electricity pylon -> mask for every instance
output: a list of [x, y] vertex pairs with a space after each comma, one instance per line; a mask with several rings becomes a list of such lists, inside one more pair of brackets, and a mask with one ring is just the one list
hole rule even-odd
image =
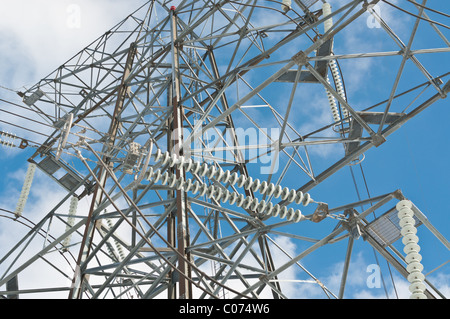
[[[382, 145], [391, 134], [416, 115], [447, 95], [449, 88], [445, 73], [432, 75], [420, 62], [411, 46], [424, 8], [411, 2], [407, 9], [419, 11], [419, 17], [407, 43], [403, 43], [373, 7], [378, 1], [349, 1], [339, 9], [312, 1], [250, 1], [180, 1], [176, 7], [165, 1], [149, 1], [29, 90], [20, 94], [24, 102], [46, 123], [54, 127], [54, 132], [29, 159], [30, 164], [44, 172], [66, 192], [66, 196], [12, 248], [0, 262], [9, 265], [0, 279], [0, 285], [8, 285], [5, 296], [18, 296], [28, 293], [64, 292], [70, 298], [258, 298], [262, 296], [289, 298], [283, 289], [283, 273], [294, 266], [328, 297], [343, 298], [354, 241], [362, 237], [405, 277], [414, 271], [415, 297], [434, 298], [440, 294], [419, 274], [421, 270], [410, 271], [407, 265], [421, 262], [396, 257], [387, 251], [402, 236], [401, 227], [413, 230], [423, 223], [445, 245], [449, 244], [428, 221], [423, 213], [398, 190], [390, 190], [387, 194], [331, 208], [325, 194], [312, 194], [314, 188], [347, 165], [358, 165], [367, 149]], [[366, 109], [353, 105], [347, 94], [339, 63], [398, 55], [403, 57], [390, 94]], [[397, 51], [337, 54], [339, 35], [350, 26], [364, 18], [369, 11], [397, 46]], [[348, 240], [340, 289], [333, 291], [299, 261], [325, 245]], [[305, 103], [322, 103], [314, 100], [302, 100], [298, 90], [303, 87], [318, 89], [331, 110], [327, 123], [299, 133], [299, 111]], [[20, 275], [42, 261], [63, 279], [64, 284], [21, 290]], [[411, 67], [423, 77], [423, 81], [399, 93], [397, 88], [407, 60], [412, 61]], [[327, 158], [325, 164], [315, 159], [314, 148], [329, 144], [342, 145], [342, 158], [335, 162]], [[414, 213], [414, 222], [383, 224], [386, 219], [393, 220], [397, 201]], [[294, 256], [274, 239], [274, 235], [311, 244]], [[37, 235], [45, 237], [44, 246], [29, 254], [24, 254]], [[16, 218], [21, 218], [31, 183], [27, 183]], [[311, 238], [304, 231], [312, 228], [324, 237], [319, 240]], [[429, 87], [427, 100], [416, 99], [425, 84]], [[408, 111], [400, 98], [411, 95], [413, 102]], [[371, 218], [373, 211], [385, 209], [381, 217]], [[433, 32], [444, 38], [432, 22]], [[335, 225], [330, 233], [324, 225]], [[359, 213], [356, 208], [371, 204]], [[443, 51], [427, 49], [429, 54]], [[417, 249], [408, 256], [417, 256]]]

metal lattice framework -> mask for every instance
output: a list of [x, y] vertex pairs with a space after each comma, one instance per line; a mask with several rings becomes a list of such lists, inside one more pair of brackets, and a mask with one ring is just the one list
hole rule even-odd
[[[398, 220], [392, 222], [395, 205], [406, 197], [398, 190], [380, 196], [334, 208], [328, 207], [326, 194], [314, 194], [314, 188], [345, 166], [359, 162], [366, 151], [384, 143], [389, 136], [412, 118], [449, 94], [448, 69], [435, 74], [419, 62], [421, 55], [449, 53], [446, 24], [429, 19], [425, 5], [411, 0], [398, 10], [402, 14], [412, 14], [416, 22], [405, 43], [373, 8], [379, 1], [348, 1], [330, 11], [315, 1], [293, 1], [288, 8], [279, 1], [184, 1], [172, 8], [169, 1], [149, 1], [26, 92], [20, 93], [26, 106], [33, 110], [39, 120], [53, 128], [53, 133], [44, 141], [37, 144], [37, 151], [28, 161], [50, 176], [68, 194], [36, 225], [17, 212], [15, 218], [31, 229], [0, 261], [6, 270], [0, 276], [0, 287], [7, 286], [0, 294], [11, 297], [32, 293], [64, 292], [71, 298], [120, 298], [132, 295], [138, 298], [258, 298], [262, 296], [289, 298], [282, 288], [282, 273], [295, 266], [329, 298], [343, 298], [353, 242], [361, 236], [404, 276], [409, 276], [405, 262], [392, 245], [401, 237]], [[390, 75], [393, 84], [386, 96], [373, 98], [371, 106], [361, 107], [348, 98], [341, 71], [362, 59], [388, 59], [394, 57], [401, 58], [401, 66]], [[339, 52], [339, 39], [348, 26], [359, 21], [369, 11], [390, 38], [393, 50], [382, 52]], [[329, 290], [315, 274], [299, 262], [326, 245], [348, 240], [340, 291]], [[64, 281], [52, 287], [21, 288], [20, 273], [43, 264]], [[302, 98], [301, 88], [320, 93], [331, 108], [328, 122], [304, 129], [302, 125], [319, 115], [311, 105], [318, 102]], [[413, 50], [412, 42], [424, 25], [447, 45]], [[341, 145], [341, 159], [316, 159], [314, 148], [333, 144]], [[275, 236], [301, 241], [306, 249], [292, 256], [276, 241]], [[449, 249], [448, 244], [417, 207], [412, 206], [418, 226], [424, 224]], [[407, 71], [421, 80], [407, 87], [399, 80]], [[426, 296], [431, 298], [443, 295], [427, 282]], [[31, 246], [40, 237], [45, 238], [43, 247], [33, 250]], [[360, 90], [372, 91], [371, 83], [361, 83]], [[376, 219], [370, 214], [383, 209], [385, 214]], [[285, 256], [282, 262], [274, 259], [274, 251]], [[89, 208], [79, 205], [85, 198], [90, 201]], [[371, 205], [361, 213], [356, 210], [363, 205]], [[322, 238], [309, 237], [312, 231]]]

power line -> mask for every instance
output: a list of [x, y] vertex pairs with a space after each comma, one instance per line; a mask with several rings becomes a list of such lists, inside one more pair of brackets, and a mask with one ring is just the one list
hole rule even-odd
[[397, 6], [393, 4], [388, 1], [384, 0], [381, 0], [385, 3], [403, 12], [420, 19], [428, 22], [434, 24], [441, 26], [447, 29], [450, 29], [450, 27], [446, 25], [433, 20], [427, 19], [412, 13]]

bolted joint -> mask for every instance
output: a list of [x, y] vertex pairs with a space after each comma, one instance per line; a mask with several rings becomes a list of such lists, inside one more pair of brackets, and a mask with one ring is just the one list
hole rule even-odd
[[374, 134], [372, 137], [372, 142], [375, 147], [377, 147], [384, 143], [385, 141], [386, 143], [386, 138], [380, 134]]
[[300, 51], [292, 57], [292, 59], [298, 66], [302, 66], [307, 64], [308, 63], [307, 56], [303, 51]]

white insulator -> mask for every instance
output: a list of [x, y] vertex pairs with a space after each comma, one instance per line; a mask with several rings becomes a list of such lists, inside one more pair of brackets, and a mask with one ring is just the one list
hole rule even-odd
[[185, 184], [184, 177], [181, 177], [177, 179], [176, 178], [175, 187], [178, 190], [184, 190], [185, 188], [184, 189]]
[[161, 160], [163, 155], [161, 150], [158, 148], [155, 155], [155, 162], [157, 163]]
[[410, 299], [425, 299], [427, 298], [424, 292], [426, 288], [423, 282], [426, 277], [422, 274], [423, 266], [421, 263], [422, 257], [419, 253], [421, 247], [417, 244], [419, 240], [416, 234], [417, 230], [415, 226], [414, 213], [412, 209], [412, 203], [407, 200], [402, 200], [395, 206], [398, 212], [399, 224], [401, 228], [401, 233], [403, 237], [402, 241], [405, 246], [403, 250], [406, 254], [405, 261], [407, 265], [406, 269], [409, 274], [407, 278], [410, 283], [409, 289], [411, 293]]
[[188, 172], [192, 169], [192, 165], [194, 165], [194, 160], [193, 162], [192, 158], [188, 158], [184, 163], [184, 169]]
[[15, 214], [16, 217], [20, 217], [22, 214], [28, 198], [31, 188], [36, 168], [36, 164], [32, 163], [29, 164], [29, 165], [26, 173], [24, 182], [18, 202], [16, 207]]
[[170, 167], [174, 167], [175, 166], [179, 163], [179, 159], [177, 155], [176, 154], [172, 154], [170, 158], [169, 165]]
[[250, 189], [253, 184], [253, 178], [251, 177], [247, 177], [243, 185], [244, 189], [249, 190], [250, 190]]
[[208, 188], [207, 184], [201, 184], [199, 188], [199, 193], [200, 197], [203, 197], [207, 191], [208, 189]]
[[289, 188], [285, 187], [282, 191], [280, 197], [283, 201], [286, 200], [289, 194]]
[[[154, 181], [155, 173], [155, 172], [151, 166], [147, 172], [147, 180], [150, 181]], [[154, 183], [156, 183], [155, 181]]]
[[276, 185], [278, 186], [275, 186], [275, 191], [274, 189], [273, 195], [275, 198], [279, 198], [281, 195], [283, 189], [282, 188], [280, 185]]
[[283, 11], [286, 12], [288, 12], [291, 8], [291, 0], [282, 0], [282, 6], [281, 6]]
[[[167, 165], [171, 167], [184, 168], [186, 172], [190, 172], [210, 179], [214, 179], [218, 182], [227, 183], [231, 186], [237, 185], [238, 187], [257, 192], [267, 196], [274, 196], [290, 203], [293, 202], [307, 206], [312, 200], [309, 194], [304, 194], [300, 191], [277, 185], [256, 179], [234, 172], [232, 173], [228, 170], [224, 171], [220, 166], [218, 167], [204, 163], [194, 162], [191, 158], [187, 159], [182, 156], [172, 155], [168, 152], [163, 153], [158, 149], [155, 155], [155, 161], [163, 165]], [[302, 215], [299, 210], [289, 209], [283, 206], [274, 205], [270, 202], [260, 201], [257, 198], [247, 197], [242, 194], [232, 193], [226, 189], [199, 183], [198, 181], [193, 182], [189, 179], [185, 180], [181, 177], [177, 179], [175, 175], [167, 171], [163, 173], [162, 172], [149, 167], [147, 179], [155, 183], [160, 181], [162, 185], [166, 185], [171, 188], [188, 192], [209, 198], [214, 198], [219, 201], [228, 202], [233, 205], [254, 211], [258, 211], [268, 216], [280, 217], [297, 222], [301, 220]]]
[[208, 179], [212, 179], [214, 176], [216, 172], [216, 167], [214, 166], [210, 166], [206, 174], [206, 175]]
[[[331, 6], [329, 3], [323, 3], [322, 7], [323, 17], [324, 18], [328, 17], [332, 13]], [[333, 25], [333, 21], [331, 17], [324, 22], [324, 29], [325, 33], [329, 31]]]
[[421, 282], [425, 279], [425, 275], [420, 272], [412, 272], [412, 273], [408, 275], [407, 279], [410, 283], [417, 282], [417, 281]]
[[176, 162], [175, 166], [176, 165], [178, 169], [180, 169], [184, 168], [185, 161], [186, 161], [185, 157], [181, 156], [177, 158]]
[[407, 225], [403, 227], [402, 227], [401, 231], [401, 235], [404, 236], [411, 234], [416, 234], [417, 232], [417, 230], [415, 226], [413, 225]]
[[[330, 108], [333, 118], [334, 122], [339, 122], [341, 119], [337, 105], [334, 97], [328, 89], [325, 89], [329, 103]], [[331, 84], [329, 78], [327, 74], [327, 81], [330, 85]]]
[[162, 165], [166, 165], [169, 164], [169, 163], [171, 156], [170, 157], [170, 152], [165, 152], [161, 159], [161, 163]]
[[280, 210], [280, 218], [282, 219], [286, 218], [286, 217], [288, 210], [286, 206], [282, 206]]
[[167, 171], [163, 173], [161, 177], [161, 183], [162, 185], [166, 185], [168, 181], [169, 177], [169, 173]]
[[420, 262], [422, 260], [422, 256], [418, 253], [414, 252], [409, 254], [405, 257], [405, 260], [408, 264], [414, 262]]
[[305, 206], [305, 207], [309, 205], [312, 201], [312, 199], [309, 193], [305, 193], [307, 194], [304, 194], [302, 201], [303, 206]]
[[[331, 69], [334, 81], [336, 84], [336, 92], [341, 96], [343, 100], [347, 100], [342, 82], [338, 68], [337, 64], [335, 60], [330, 60], [329, 64]], [[347, 109], [342, 105], [341, 104], [341, 108], [343, 115], [344, 118], [347, 118], [349, 114], [348, 113]]]
[[253, 182], [253, 183], [250, 188], [253, 192], [259, 191], [259, 190], [261, 183], [259, 179], [255, 179]]
[[172, 174], [169, 176], [168, 185], [171, 189], [172, 188], [174, 187], [176, 182], [177, 182], [177, 179], [175, 175]]
[[405, 246], [406, 245], [410, 243], [417, 243], [419, 241], [418, 236], [417, 236], [414, 234], [409, 234], [411, 235], [407, 235], [403, 237], [402, 242]]
[[237, 200], [236, 199], [236, 204], [238, 207], [242, 207], [243, 203], [244, 203], [245, 197], [243, 194], [239, 194]]
[[194, 163], [191, 170], [192, 174], [198, 174], [199, 171], [201, 167], [201, 163], [199, 162], [194, 162]]
[[212, 198], [214, 196], [215, 192], [215, 186], [212, 185], [208, 187], [206, 192], [205, 195], [208, 199]]
[[268, 202], [265, 208], [264, 213], [267, 216], [271, 216], [272, 212], [274, 206], [272, 202]]
[[245, 182], [247, 181], [246, 177], [244, 175], [240, 175], [238, 179], [237, 180], [237, 185], [239, 188], [243, 187]]
[[267, 205], [267, 204], [265, 200], [261, 200], [255, 209], [256, 211], [263, 212], [265, 209]]
[[235, 185], [239, 178], [239, 175], [235, 172], [233, 172], [230, 177], [228, 181], [227, 181], [231, 186]]
[[403, 201], [399, 201], [396, 205], [396, 208], [399, 212], [402, 208], [406, 208], [404, 207], [411, 209], [412, 207], [412, 202], [408, 200], [401, 200]]
[[243, 203], [242, 208], [246, 209], [250, 209], [249, 208], [253, 200], [253, 198], [249, 196], [246, 196]]
[[228, 183], [228, 181], [229, 181], [232, 174], [231, 173], [229, 170], [225, 170], [227, 171], [224, 171], [220, 178], [221, 179], [217, 181], [219, 182]]
[[294, 217], [295, 211], [292, 207], [290, 208], [289, 208], [286, 215], [286, 219], [289, 221], [291, 221]]
[[[73, 196], [70, 203], [69, 210], [69, 216], [67, 220], [66, 231], [66, 232], [70, 230], [73, 226], [74, 225], [75, 217], [77, 211], [78, 203], [79, 202], [78, 197], [74, 196]], [[62, 242], [63, 250], [67, 250], [67, 248], [70, 244], [72, 235], [68, 235]]]
[[415, 221], [414, 218], [410, 217], [406, 217], [401, 219], [399, 223], [400, 227], [404, 227], [405, 226], [410, 225], [414, 226], [415, 225]]
[[405, 254], [415, 253], [419, 253], [421, 249], [419, 245], [415, 243], [410, 243], [406, 245], [405, 246], [403, 250]]
[[221, 201], [224, 203], [226, 203], [229, 199], [231, 195], [232, 194], [228, 191], [225, 191], [222, 196]]
[[161, 179], [162, 175], [160, 170], [157, 170], [153, 175], [153, 181], [156, 183]]
[[398, 212], [398, 216], [400, 220], [406, 217], [412, 217], [413, 215], [413, 213], [411, 209], [405, 207], [401, 209]]
[[413, 262], [409, 264], [408, 263], [407, 270], [409, 273], [416, 272], [422, 272], [423, 268], [424, 268], [422, 264], [419, 262]]
[[259, 192], [262, 194], [265, 194], [268, 188], [268, 183], [265, 181], [264, 181], [260, 184], [259, 188]]
[[277, 217], [279, 215], [281, 208], [277, 203], [273, 208], [271, 214], [273, 217]]
[[294, 218], [294, 222], [296, 223], [300, 222], [301, 218], [302, 218], [302, 214], [300, 210], [296, 210], [295, 213]]
[[229, 203], [230, 205], [234, 205], [237, 200], [238, 196], [238, 194], [236, 193], [232, 193], [232, 194], [229, 199]]
[[[126, 259], [125, 258], [125, 255], [121, 244], [116, 240], [114, 240], [115, 245], [117, 249], [119, 255], [119, 259], [122, 260]], [[109, 228], [111, 229], [113, 226], [112, 221], [109, 219], [107, 219], [107, 223]], [[114, 257], [114, 254], [111, 249], [108, 248], [112, 257]]]
[[294, 198], [296, 204], [298, 204], [302, 203], [304, 197], [303, 192], [299, 191], [296, 194], [295, 200]]
[[203, 177], [207, 174], [208, 170], [208, 165], [205, 163], [203, 163], [200, 168], [198, 174]]
[[256, 198], [255, 197], [252, 201], [251, 206], [250, 204], [250, 208], [252, 211], [256, 211], [258, 206], [259, 206], [259, 202], [260, 203], [258, 199]]
[[200, 183], [199, 183], [196, 181], [195, 181], [191, 190], [193, 194], [197, 194], [199, 191], [200, 185], [201, 187]]
[[270, 183], [267, 188], [266, 193], [266, 195], [270, 197], [274, 193], [275, 189], [275, 185], [272, 183]]
[[[339, 95], [345, 100], [346, 100], [345, 92], [339, 72], [336, 61], [332, 59], [329, 63], [334, 81], [336, 86], [336, 90]], [[332, 113], [333, 119], [336, 122], [340, 121], [341, 119], [337, 105], [334, 96], [326, 89], [327, 96], [329, 101], [330, 109]], [[323, 14], [324, 19], [332, 13], [331, 6], [329, 3], [324, 3], [322, 6]], [[333, 26], [333, 21], [331, 17], [324, 22], [324, 33], [328, 32]], [[344, 118], [348, 118], [348, 111], [342, 105], [341, 107]], [[327, 75], [327, 80], [330, 85], [329, 79]]]
[[[221, 167], [220, 166], [217, 170], [214, 178], [217, 182], [221, 182], [223, 180], [224, 176], [225, 173]], [[228, 171], [227, 171], [228, 173], [230, 172]]]
[[294, 189], [290, 190], [290, 191], [286, 199], [286, 201], [291, 202], [293, 202], [295, 199], [297, 192]]
[[193, 184], [191, 179], [187, 179], [184, 183], [183, 185], [183, 189], [187, 192], [190, 192], [193, 187]]

